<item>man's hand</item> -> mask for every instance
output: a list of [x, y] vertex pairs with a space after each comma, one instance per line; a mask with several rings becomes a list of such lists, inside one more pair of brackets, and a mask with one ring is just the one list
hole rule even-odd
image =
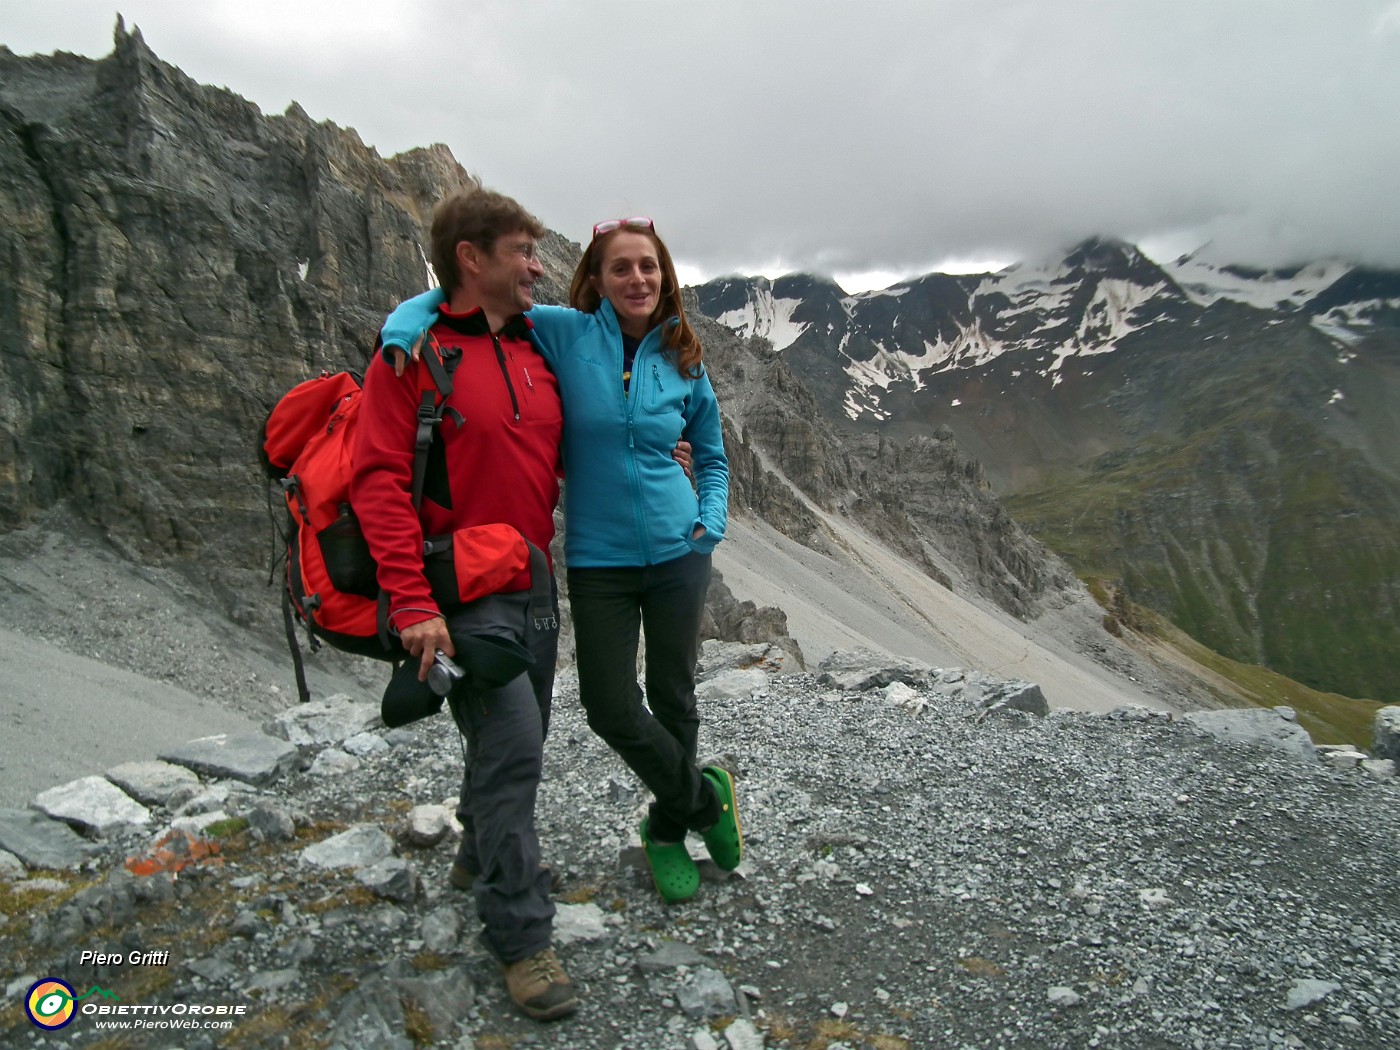
[[672, 457], [683, 469], [687, 477], [693, 480], [691, 451], [692, 447], [690, 443], [682, 438], [677, 443], [672, 453]]
[[441, 649], [450, 657], [456, 655], [444, 618], [440, 616], [411, 625], [400, 631], [400, 641], [411, 655], [420, 659], [420, 668], [417, 676], [419, 681], [426, 681], [429, 670], [434, 660], [436, 650]]

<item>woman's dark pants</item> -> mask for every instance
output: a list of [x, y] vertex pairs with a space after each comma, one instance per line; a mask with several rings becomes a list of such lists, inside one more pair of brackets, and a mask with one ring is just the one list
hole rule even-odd
[[[696, 767], [699, 721], [695, 698], [695, 676], [699, 647], [699, 632], [711, 571], [711, 555], [694, 553], [652, 567], [568, 568], [568, 586], [577, 654], [580, 696], [591, 729], [612, 747], [654, 795], [647, 828], [652, 839], [679, 842], [687, 831], [708, 828], [719, 818], [719, 801]], [[636, 678], [639, 629], [646, 642], [645, 699]]]

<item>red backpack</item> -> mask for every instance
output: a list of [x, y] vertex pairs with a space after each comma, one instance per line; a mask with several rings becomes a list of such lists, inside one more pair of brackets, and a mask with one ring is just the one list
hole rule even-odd
[[[359, 375], [340, 371], [300, 383], [280, 399], [264, 422], [261, 446], [265, 468], [284, 494], [288, 518], [285, 540], [284, 622], [301, 701], [310, 699], [295, 624], [305, 626], [313, 653], [322, 642], [358, 655], [397, 662], [407, 655], [387, 627], [388, 597], [377, 587], [376, 566], [349, 500], [351, 461], [362, 391]], [[425, 574], [440, 605], [464, 602], [509, 588], [525, 569], [530, 569], [535, 595], [531, 613], [544, 616], [541, 595], [548, 601], [550, 576], [545, 556], [510, 525], [494, 524], [465, 528], [449, 536], [424, 539]], [[411, 492], [415, 508], [420, 506], [429, 448], [446, 411], [462, 426], [463, 419], [446, 405], [458, 356], [445, 354], [431, 337], [422, 346], [421, 389]]]

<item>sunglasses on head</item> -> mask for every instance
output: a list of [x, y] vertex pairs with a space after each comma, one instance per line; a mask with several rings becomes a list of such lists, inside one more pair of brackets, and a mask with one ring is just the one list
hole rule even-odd
[[621, 228], [630, 228], [654, 230], [654, 223], [651, 218], [643, 216], [629, 217], [631, 218], [608, 220], [595, 224], [593, 228], [593, 239]]

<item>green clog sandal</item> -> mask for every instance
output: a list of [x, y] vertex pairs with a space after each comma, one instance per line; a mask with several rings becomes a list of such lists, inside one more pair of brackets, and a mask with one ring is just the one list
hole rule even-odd
[[656, 886], [663, 899], [670, 903], [677, 903], [690, 899], [698, 890], [700, 882], [699, 870], [684, 843], [659, 844], [650, 840], [648, 833], [648, 819], [644, 818], [639, 829], [642, 845]]
[[719, 797], [721, 809], [720, 818], [714, 825], [702, 833], [706, 847], [716, 866], [726, 871], [731, 871], [738, 867], [742, 859], [743, 849], [742, 831], [737, 807], [733, 777], [727, 770], [717, 766], [705, 766], [701, 774], [709, 781]]

